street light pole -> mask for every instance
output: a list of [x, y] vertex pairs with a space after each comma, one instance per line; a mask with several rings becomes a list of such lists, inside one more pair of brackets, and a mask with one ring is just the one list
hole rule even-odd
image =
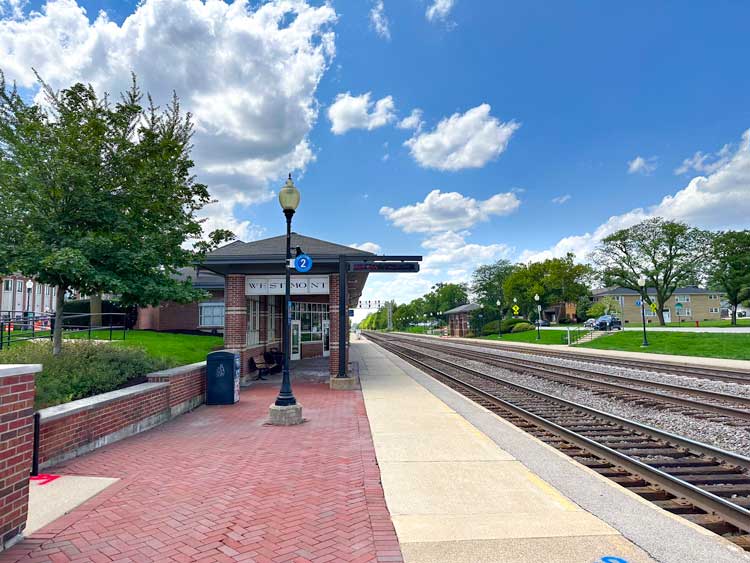
[[496, 305], [498, 309], [498, 338], [502, 337], [501, 327], [502, 317], [501, 306], [501, 302], [498, 298], [496, 301]]
[[645, 307], [645, 295], [646, 278], [642, 274], [639, 278], [638, 282], [641, 289], [641, 309], [642, 317], [643, 337], [643, 341], [641, 347], [648, 347], [649, 345], [647, 338], [646, 330]]
[[285, 305], [283, 309], [285, 316], [283, 328], [284, 354], [284, 360], [282, 374], [282, 382], [279, 394], [275, 402], [276, 406], [287, 406], [296, 405], [296, 400], [293, 394], [291, 384], [289, 366], [291, 350], [291, 293], [290, 289], [291, 277], [291, 225], [293, 216], [300, 200], [300, 193], [293, 183], [290, 174], [285, 186], [280, 190], [279, 201], [286, 219], [286, 253], [285, 276]]
[[539, 304], [540, 298], [539, 294], [535, 294], [534, 298], [537, 304], [537, 311], [538, 315], [537, 322], [537, 336], [536, 340], [538, 341], [542, 338], [540, 337], [541, 319], [541, 305]]

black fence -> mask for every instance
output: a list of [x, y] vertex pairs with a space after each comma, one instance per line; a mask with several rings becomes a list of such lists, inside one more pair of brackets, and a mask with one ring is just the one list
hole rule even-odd
[[[64, 313], [62, 317], [63, 333], [63, 338], [98, 340], [123, 340], [127, 337], [128, 324], [127, 313], [93, 313]], [[52, 340], [56, 321], [55, 315], [50, 313], [21, 312], [0, 311], [0, 350], [21, 342], [47, 339]]]

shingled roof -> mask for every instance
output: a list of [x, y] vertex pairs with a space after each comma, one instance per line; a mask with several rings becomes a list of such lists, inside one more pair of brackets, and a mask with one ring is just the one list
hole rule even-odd
[[[236, 241], [212, 251], [206, 255], [208, 262], [213, 258], [249, 257], [278, 258], [283, 259], [286, 253], [286, 236], [283, 235], [250, 242]], [[373, 253], [342, 245], [306, 236], [293, 232], [291, 236], [291, 245], [292, 249], [299, 247], [306, 253], [315, 257], [335, 257], [343, 254], [351, 256], [375, 256]]]

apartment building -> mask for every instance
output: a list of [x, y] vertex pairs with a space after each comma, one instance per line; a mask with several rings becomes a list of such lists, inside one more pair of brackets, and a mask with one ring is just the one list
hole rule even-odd
[[[695, 286], [676, 288], [672, 296], [666, 302], [663, 309], [665, 322], [689, 322], [713, 320], [721, 320], [721, 302], [724, 295], [720, 292], [705, 289]], [[634, 323], [641, 324], [641, 307], [636, 304], [641, 298], [640, 293], [631, 289], [616, 287], [593, 290], [593, 301], [598, 301], [605, 297], [611, 297], [619, 302], [622, 312], [621, 316], [623, 324]], [[657, 313], [646, 306], [645, 311], [647, 323], [658, 323]], [[655, 292], [654, 288], [649, 288], [647, 293], [655, 298]]]
[[55, 311], [56, 295], [57, 287], [39, 283], [34, 279], [19, 275], [8, 275], [0, 278], [0, 318], [17, 318], [32, 312], [36, 314], [48, 313]]

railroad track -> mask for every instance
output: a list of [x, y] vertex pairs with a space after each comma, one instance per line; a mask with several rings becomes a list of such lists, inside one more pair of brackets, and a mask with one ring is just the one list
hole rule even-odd
[[[467, 346], [493, 348], [532, 355], [558, 358], [600, 364], [650, 371], [703, 379], [750, 385], [750, 372], [693, 365], [680, 365], [637, 359], [627, 359], [604, 356], [597, 357], [582, 352], [570, 351], [561, 352], [553, 350], [545, 350], [509, 345], [497, 341], [485, 340], [474, 341], [462, 340], [454, 343]], [[412, 338], [424, 341], [435, 341], [435, 338], [414, 334], [407, 334]]]
[[665, 383], [655, 382], [627, 376], [608, 374], [584, 368], [555, 365], [539, 360], [503, 357], [494, 353], [475, 351], [451, 344], [399, 336], [390, 336], [402, 342], [411, 343], [422, 348], [515, 371], [558, 382], [627, 402], [645, 406], [661, 406], [670, 411], [709, 421], [750, 429], [750, 398]]
[[430, 355], [389, 340], [380, 335], [366, 334], [369, 339], [519, 427], [602, 475], [663, 508], [723, 536], [746, 550], [750, 550], [750, 458], [730, 452], [575, 403]]

